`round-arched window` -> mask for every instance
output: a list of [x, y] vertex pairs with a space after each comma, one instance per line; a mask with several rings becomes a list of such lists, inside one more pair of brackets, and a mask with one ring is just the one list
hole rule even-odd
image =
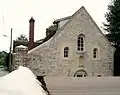
[[84, 36], [85, 38], [84, 34], [80, 34], [78, 37], [77, 42], [77, 50], [80, 51], [84, 51], [85, 49], [85, 45]]

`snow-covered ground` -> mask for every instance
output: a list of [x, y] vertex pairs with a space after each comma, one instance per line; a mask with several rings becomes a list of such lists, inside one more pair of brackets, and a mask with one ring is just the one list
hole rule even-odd
[[35, 75], [31, 72], [32, 71], [28, 69], [28, 68], [20, 66], [18, 69], [19, 70], [16, 70], [0, 78], [0, 95], [45, 95], [47, 94], [43, 89], [41, 86], [41, 83], [37, 80]]

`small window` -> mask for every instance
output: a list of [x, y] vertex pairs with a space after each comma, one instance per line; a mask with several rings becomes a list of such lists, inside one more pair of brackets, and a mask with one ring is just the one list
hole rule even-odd
[[99, 49], [95, 48], [93, 50], [93, 58], [96, 59], [98, 54], [98, 50]]
[[77, 75], [77, 77], [84, 77], [81, 75]]
[[84, 38], [80, 36], [79, 35], [77, 42], [77, 50], [80, 51], [84, 51]]
[[68, 52], [69, 48], [67, 47], [65, 47], [64, 50], [64, 57], [68, 57]]

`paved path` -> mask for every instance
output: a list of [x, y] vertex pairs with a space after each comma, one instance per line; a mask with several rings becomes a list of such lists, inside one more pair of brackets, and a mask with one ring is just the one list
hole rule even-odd
[[49, 90], [51, 95], [120, 95], [120, 77], [87, 77], [83, 78], [71, 77], [45, 77], [45, 81], [48, 89]]
[[4, 68], [0, 68], [0, 77], [4, 76], [10, 72], [4, 70]]

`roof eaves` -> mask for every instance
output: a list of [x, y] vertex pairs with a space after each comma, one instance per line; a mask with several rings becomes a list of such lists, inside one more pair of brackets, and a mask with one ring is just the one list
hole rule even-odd
[[56, 19], [53, 23], [53, 24], [58, 23], [61, 21], [69, 19], [71, 19], [72, 16], [67, 16], [69, 17], [59, 18], [61, 19]]

